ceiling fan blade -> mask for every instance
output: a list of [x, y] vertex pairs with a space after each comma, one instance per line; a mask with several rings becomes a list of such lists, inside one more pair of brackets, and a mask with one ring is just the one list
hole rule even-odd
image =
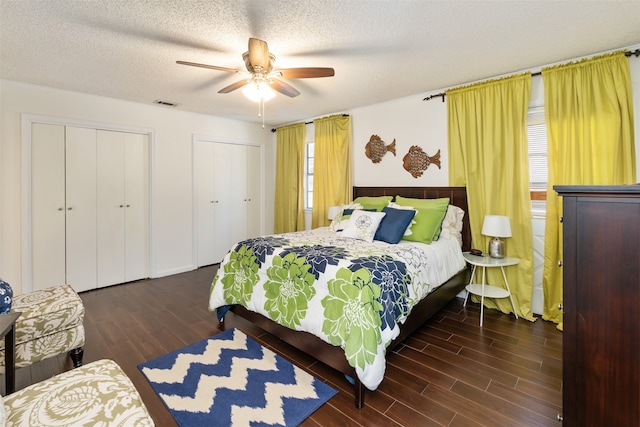
[[330, 77], [335, 75], [335, 72], [333, 68], [311, 67], [305, 68], [297, 68], [279, 69], [276, 71], [281, 73], [282, 77], [287, 78], [309, 78]]
[[240, 88], [248, 84], [252, 80], [248, 79], [243, 79], [223, 88], [217, 92], [220, 93], [228, 93]]
[[210, 69], [221, 71], [236, 73], [241, 73], [244, 72], [240, 70], [223, 67], [217, 66], [198, 63], [182, 61], [176, 61], [177, 64], [192, 66]]
[[288, 84], [279, 80], [275, 79], [269, 79], [270, 87], [275, 90], [285, 95], [293, 98], [301, 94], [300, 92]]
[[250, 37], [248, 45], [249, 58], [251, 65], [254, 69], [260, 67], [264, 70], [268, 70], [270, 63], [270, 58], [267, 43], [261, 40]]

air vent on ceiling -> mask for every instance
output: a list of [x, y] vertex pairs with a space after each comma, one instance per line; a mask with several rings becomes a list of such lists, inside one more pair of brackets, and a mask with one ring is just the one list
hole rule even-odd
[[176, 107], [180, 104], [161, 100], [156, 100], [155, 99], [154, 104], [164, 105], [162, 106]]

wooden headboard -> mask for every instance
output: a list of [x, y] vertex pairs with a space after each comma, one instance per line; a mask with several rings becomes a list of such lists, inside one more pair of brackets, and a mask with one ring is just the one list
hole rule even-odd
[[467, 251], [471, 249], [471, 231], [468, 218], [468, 209], [466, 187], [359, 187], [353, 186], [353, 199], [362, 196], [393, 196], [394, 198], [398, 195], [404, 197], [426, 199], [448, 197], [451, 204], [459, 207], [465, 211], [465, 216], [463, 222], [462, 239], [463, 237], [463, 251]]

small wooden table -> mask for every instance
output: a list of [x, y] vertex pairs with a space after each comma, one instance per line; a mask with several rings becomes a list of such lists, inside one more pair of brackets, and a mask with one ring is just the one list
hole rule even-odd
[[11, 312], [0, 316], [0, 338], [4, 337], [5, 343], [5, 395], [12, 394], [15, 390], [15, 332], [14, 330], [15, 322], [22, 313], [20, 312]]

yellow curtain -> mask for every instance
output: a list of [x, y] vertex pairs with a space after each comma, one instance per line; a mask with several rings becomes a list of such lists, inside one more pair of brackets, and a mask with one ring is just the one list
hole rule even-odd
[[304, 169], [306, 134], [306, 127], [304, 123], [277, 128], [276, 174], [274, 220], [274, 233], [281, 233], [304, 230], [305, 226], [304, 209]]
[[573, 63], [542, 69], [545, 95], [545, 111], [548, 133], [548, 166], [549, 171], [546, 208], [545, 251], [543, 280], [544, 300], [543, 318], [557, 323], [562, 329], [562, 314], [557, 305], [562, 302], [562, 271], [557, 262], [562, 259], [562, 229], [560, 223], [562, 208], [561, 199], [553, 189], [553, 185], [606, 185], [634, 183], [636, 179], [632, 90], [629, 63], [623, 52], [617, 52]]
[[[490, 238], [481, 234], [482, 227], [485, 215], [504, 215], [510, 218], [513, 237], [506, 239], [507, 256], [520, 258], [518, 266], [505, 268], [518, 316], [534, 321], [531, 305], [533, 285], [533, 253], [531, 207], [529, 185], [528, 150], [526, 132], [526, 122], [531, 89], [531, 72], [506, 78], [486, 82], [447, 91], [449, 150], [449, 184], [455, 186], [466, 186], [473, 246], [486, 252]], [[485, 300], [486, 307], [497, 308], [505, 313], [513, 312], [509, 298]], [[500, 269], [487, 268], [487, 282], [501, 287], [504, 281]]]
[[314, 142], [315, 146], [314, 157], [314, 174], [312, 220], [312, 228], [330, 225], [327, 217], [328, 207], [344, 204], [351, 200], [351, 121], [349, 116], [337, 115], [314, 120], [315, 133]]

